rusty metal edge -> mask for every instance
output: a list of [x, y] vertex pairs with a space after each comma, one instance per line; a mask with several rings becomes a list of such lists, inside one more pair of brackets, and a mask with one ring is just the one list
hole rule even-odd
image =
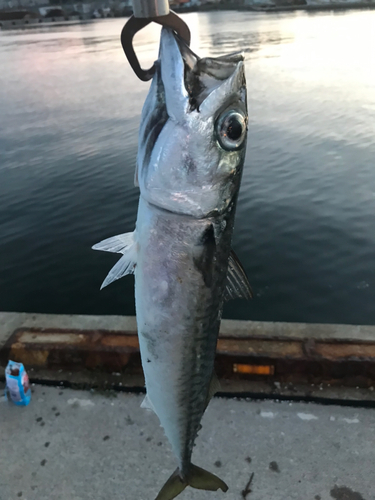
[[[268, 342], [270, 341], [291, 342], [297, 342], [303, 344], [309, 344], [313, 343], [318, 344], [329, 344], [368, 345], [375, 346], [375, 341], [359, 339], [334, 338], [326, 337], [316, 338], [312, 337], [308, 338], [303, 338], [296, 336], [270, 335], [266, 337], [260, 334], [242, 335], [234, 336], [236, 335], [221, 334], [218, 340], [235, 341], [241, 342], [245, 340], [252, 340]], [[24, 332], [37, 333], [51, 332], [52, 333], [70, 333], [80, 335], [91, 335], [97, 333], [104, 335], [123, 336], [133, 336], [138, 335], [136, 330], [121, 330], [93, 329], [65, 328], [31, 327], [17, 327], [13, 332], [5, 343], [2, 349], [13, 342], [17, 335]]]
[[[70, 333], [74, 335], [80, 335], [91, 336], [97, 334], [104, 336], [107, 335], [124, 337], [125, 336], [133, 337], [138, 334], [133, 331], [128, 331], [97, 329], [85, 329], [63, 328], [34, 327], [33, 327], [19, 327], [14, 330], [0, 349], [0, 357], [2, 352], [7, 351], [19, 340], [19, 336], [23, 333], [44, 333], [46, 332], [59, 334]], [[44, 345], [50, 348], [61, 348], [62, 343], [54, 343], [50, 342]], [[39, 347], [41, 343], [34, 343]], [[71, 344], [73, 348], [75, 344]]]
[[[231, 337], [223, 336], [219, 338], [217, 354], [223, 356], [266, 359], [271, 360], [295, 360], [340, 362], [344, 361], [375, 362], [375, 356], [337, 355], [341, 348], [358, 346], [363, 351], [366, 346], [371, 347], [371, 351], [375, 352], [375, 343], [367, 340], [343, 339], [303, 339], [290, 337], [274, 336], [268, 338], [258, 335], [252, 335], [247, 337]], [[101, 339], [107, 337], [132, 338], [137, 337], [136, 331], [127, 331], [96, 329], [88, 330], [68, 328], [50, 328], [22, 327], [16, 329], [0, 350], [0, 363], [5, 363], [7, 357], [23, 333], [42, 333], [46, 332], [60, 334], [68, 333], [85, 337], [89, 340], [97, 334]], [[135, 345], [129, 346], [122, 344], [121, 346], [96, 344], [94, 340], [92, 344], [58, 343], [48, 342], [44, 344], [40, 342], [24, 345], [25, 349], [49, 351], [60, 350], [95, 352], [130, 352], [134, 353], [139, 352], [139, 347]], [[267, 351], [267, 347], [273, 343], [280, 343], [280, 350]], [[298, 348], [296, 352], [287, 353], [287, 349], [282, 349], [283, 346], [294, 346]], [[322, 345], [328, 354], [324, 355], [317, 349]], [[247, 351], [243, 348], [250, 345], [251, 351]], [[226, 349], [220, 348], [223, 343]], [[253, 344], [260, 343], [259, 347]]]

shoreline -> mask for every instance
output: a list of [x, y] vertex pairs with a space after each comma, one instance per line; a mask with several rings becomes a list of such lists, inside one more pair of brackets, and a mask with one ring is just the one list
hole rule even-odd
[[[207, 5], [198, 7], [196, 6], [188, 8], [174, 8], [173, 10], [178, 14], [206, 12], [225, 11], [252, 12], [263, 12], [267, 13], [278, 12], [282, 12], [305, 11], [309, 12], [332, 11], [355, 10], [375, 10], [375, 1], [372, 2], [335, 2], [327, 4], [278, 5], [241, 5], [231, 4]], [[70, 15], [50, 17], [39, 17], [31, 18], [27, 16], [23, 18], [6, 19], [2, 18], [0, 10], [0, 29], [10, 29], [34, 27], [41, 25], [52, 25], [56, 23], [62, 24], [70, 22], [88, 22], [103, 18], [94, 17], [87, 15]], [[127, 11], [120, 15], [110, 15], [104, 18], [125, 18], [130, 16], [131, 12]]]
[[299, 11], [303, 10], [308, 11], [344, 10], [359, 10], [363, 9], [367, 10], [371, 10], [375, 9], [375, 2], [333, 2], [328, 4], [313, 4], [291, 5], [258, 5], [260, 6], [252, 5], [240, 5], [230, 4], [208, 5], [199, 7], [181, 8], [173, 8], [174, 11], [179, 14], [197, 12], [229, 11], [237, 11], [241, 12], [245, 11], [260, 12], [268, 12]]
[[[259, 9], [259, 10], [263, 12], [278, 12], [301, 11], [326, 11], [335, 10], [339, 11], [346, 10], [375, 10], [375, 3], [371, 4], [365, 3], [360, 3], [354, 2], [352, 3], [323, 4], [321, 5], [303, 5], [283, 6], [279, 6]], [[253, 9], [252, 10], [258, 11], [258, 9]]]

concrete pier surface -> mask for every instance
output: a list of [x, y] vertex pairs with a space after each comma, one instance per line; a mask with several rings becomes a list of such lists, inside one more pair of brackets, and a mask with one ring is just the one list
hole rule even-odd
[[[163, 484], [175, 468], [175, 462], [169, 445], [155, 415], [141, 408], [142, 395], [120, 393], [116, 394], [38, 386], [33, 387], [32, 401], [28, 407], [21, 408], [0, 400], [0, 500], [153, 500]], [[375, 500], [374, 472], [375, 456], [375, 410], [271, 401], [253, 401], [213, 398], [203, 419], [193, 456], [194, 463], [215, 473], [227, 482], [230, 491], [213, 493], [188, 489], [178, 497], [182, 500], [288, 500]], [[246, 488], [253, 473], [252, 483]]]
[[13, 312], [0, 312], [0, 349], [15, 330], [22, 327], [35, 328], [41, 328], [90, 329], [123, 330], [125, 329], [136, 330], [136, 319], [132, 316], [103, 316], [48, 314]]

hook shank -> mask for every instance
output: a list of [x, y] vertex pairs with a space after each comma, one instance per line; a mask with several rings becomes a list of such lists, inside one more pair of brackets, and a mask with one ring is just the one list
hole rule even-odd
[[133, 0], [133, 7], [134, 17], [139, 18], [151, 18], [168, 15], [169, 11], [169, 0]]
[[121, 43], [126, 56], [133, 70], [140, 80], [145, 81], [149, 81], [153, 76], [155, 72], [155, 65], [146, 70], [142, 69], [133, 47], [133, 39], [136, 33], [152, 22], [154, 22], [172, 29], [190, 46], [191, 33], [185, 22], [171, 10], [167, 15], [155, 17], [143, 17], [137, 18], [133, 14], [125, 25], [121, 33]]

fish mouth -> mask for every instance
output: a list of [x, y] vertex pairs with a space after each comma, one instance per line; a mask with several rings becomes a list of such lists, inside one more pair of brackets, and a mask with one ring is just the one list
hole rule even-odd
[[[220, 214], [230, 205], [233, 195], [238, 187], [245, 149], [241, 147], [247, 129], [247, 103], [245, 73], [242, 52], [214, 58], [199, 58], [172, 29], [162, 28], [159, 57], [155, 64], [155, 73], [143, 108], [139, 134], [139, 141], [135, 182], [140, 187], [142, 195], [149, 203], [169, 211], [201, 218], [211, 213]], [[241, 135], [240, 147], [235, 144], [239, 126]], [[228, 134], [229, 120], [234, 128]]]
[[[194, 53], [182, 38], [170, 29], [163, 27], [161, 34], [159, 61], [161, 69], [161, 76], [164, 87], [166, 90], [166, 100], [168, 101], [168, 95], [170, 91], [180, 93], [181, 97], [186, 98], [189, 104], [189, 111], [199, 110], [202, 103], [212, 92], [223, 84], [223, 82], [231, 78], [238, 70], [243, 68], [244, 55], [241, 51], [219, 57], [213, 58], [209, 57], [201, 58]], [[175, 82], [171, 89], [171, 81]]]

